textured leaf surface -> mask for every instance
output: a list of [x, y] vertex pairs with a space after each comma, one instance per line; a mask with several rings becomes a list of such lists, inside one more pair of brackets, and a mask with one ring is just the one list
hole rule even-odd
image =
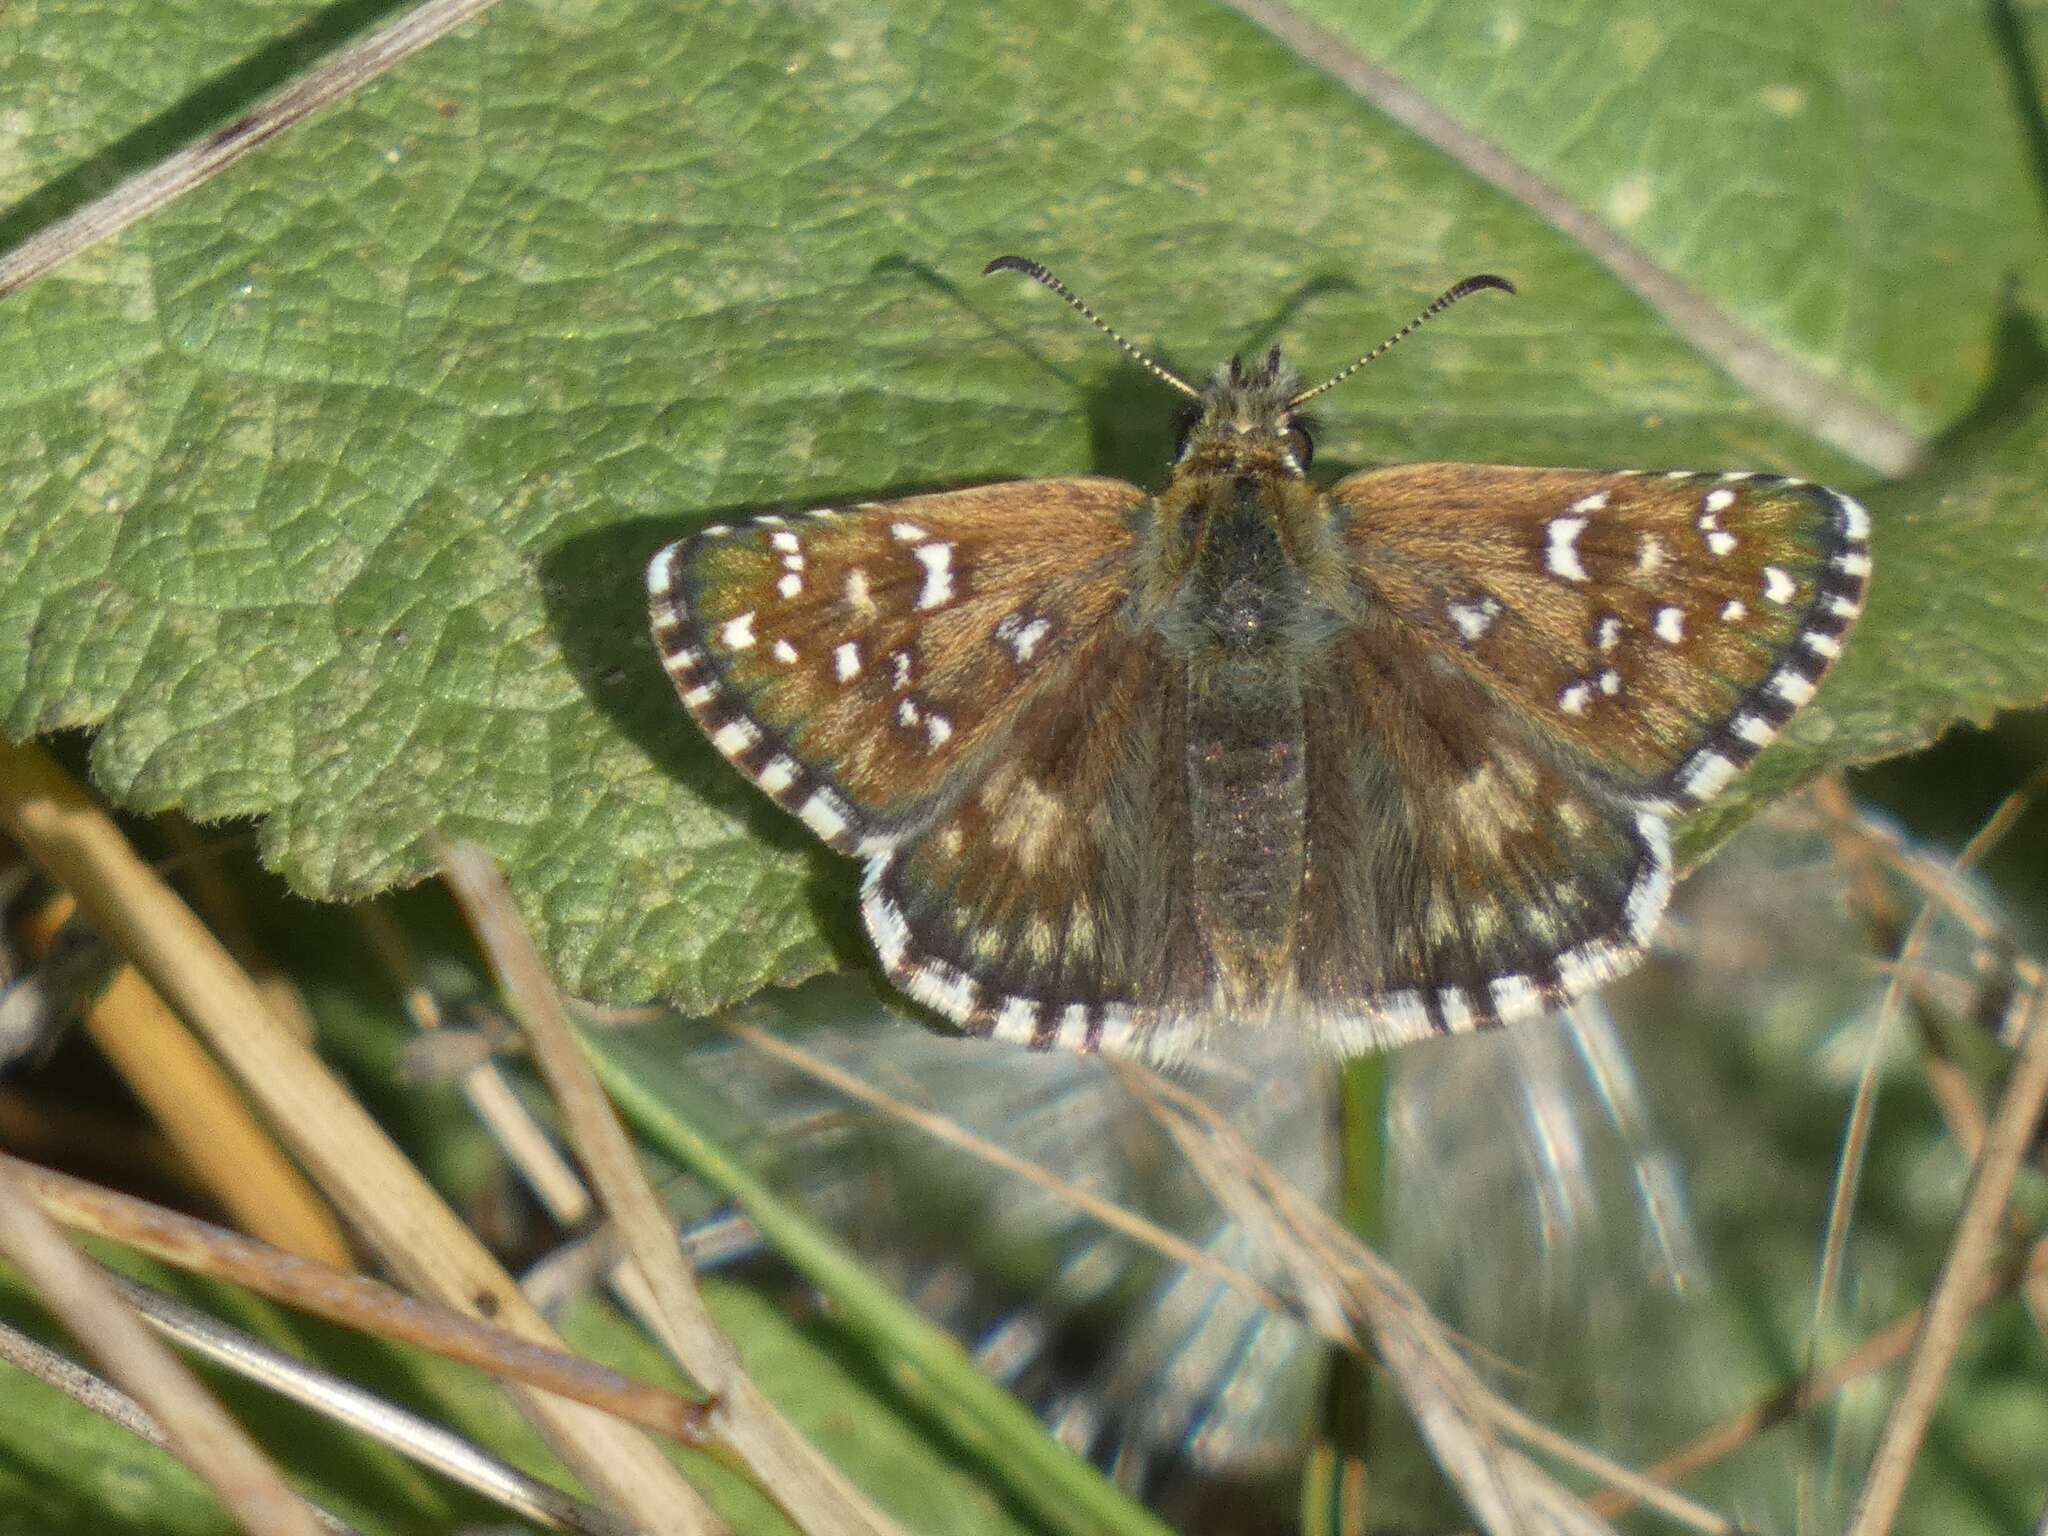
[[1659, 264], [1792, 354], [1837, 378], [1924, 433], [1940, 432], [1977, 398], [2008, 295], [2034, 309], [2048, 299], [2037, 210], [2041, 199], [2039, 67], [2045, 8], [2006, 0], [1966, 13], [1945, 6], [1894, 6], [1879, 11], [1741, 0], [1701, 7], [1632, 0], [1601, 6], [1596, 19], [1573, 0], [1517, 0], [1504, 6], [1387, 7], [1303, 0], [1293, 7], [1414, 86], [1646, 251]]
[[[643, 633], [639, 573], [654, 548], [708, 516], [1020, 475], [1092, 470], [1156, 480], [1173, 403], [1040, 292], [972, 278], [988, 257], [1019, 249], [1049, 261], [1127, 330], [1187, 369], [1280, 338], [1309, 371], [1343, 362], [1464, 271], [1505, 271], [1525, 296], [1469, 305], [1331, 398], [1328, 466], [1407, 458], [1798, 469], [1866, 492], [1878, 522], [1873, 606], [1838, 680], [1720, 816], [1724, 827], [1766, 791], [2042, 694], [2048, 668], [2035, 625], [2048, 564], [2038, 451], [1991, 430], [1907, 488], [1873, 488], [1750, 400], [1540, 217], [1471, 178], [1236, 15], [1158, 0], [1105, 16], [1092, 8], [506, 7], [0, 311], [0, 723], [13, 734], [91, 726], [99, 784], [126, 804], [262, 820], [265, 857], [312, 895], [356, 895], [420, 874], [429, 830], [476, 837], [502, 859], [568, 985], [612, 997], [667, 993], [698, 1009], [856, 957], [848, 872], [738, 780], [681, 719]], [[1804, 21], [1780, 8], [1665, 32], [1561, 9], [1437, 7], [1374, 45], [1447, 107], [1622, 224], [1648, 178], [1636, 238], [1741, 320], [1918, 425], [1951, 423], [1994, 374], [1992, 288], [2042, 270], [2026, 143], [2040, 103], [2012, 86], [2037, 10], [1965, 26]], [[220, 38], [289, 38], [303, 7], [10, 10], [0, 193], [15, 237], [259, 95], [323, 36], [222, 61]], [[1929, 48], [1946, 88], [1894, 125], [1908, 64]], [[1808, 95], [1792, 114], [1757, 60], [1769, 54]], [[1871, 168], [1845, 180], [1822, 167], [1852, 144]]]

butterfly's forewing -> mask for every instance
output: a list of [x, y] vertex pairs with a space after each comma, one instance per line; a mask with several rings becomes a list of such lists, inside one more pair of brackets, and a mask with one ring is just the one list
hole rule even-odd
[[948, 794], [972, 778], [956, 771], [990, 758], [1026, 703], [1068, 671], [1076, 646], [1084, 646], [1128, 595], [1133, 537], [1126, 515], [1148, 498], [1134, 486], [1106, 478], [1074, 478], [1005, 484], [704, 529], [658, 553], [647, 573], [654, 635], [682, 701], [719, 751], [835, 849], [876, 854], [940, 810]]
[[1869, 568], [1867, 515], [1855, 501], [1826, 487], [1770, 475], [1577, 471], [1421, 463], [1353, 474], [1334, 488], [1331, 501], [1366, 602], [1397, 617], [1472, 672], [1492, 693], [1581, 754], [1589, 767], [1630, 792], [1680, 808], [1707, 801], [1749, 762], [1811, 695], [1859, 611]]
[[1368, 618], [1333, 644], [1304, 694], [1308, 808], [1305, 870], [1295, 936], [1297, 1011], [1326, 1047], [1349, 1054], [1436, 1034], [1522, 1019], [1600, 984], [1633, 963], [1665, 904], [1671, 879], [1665, 820], [1579, 768], [1539, 731], [1409, 625], [1384, 615]]

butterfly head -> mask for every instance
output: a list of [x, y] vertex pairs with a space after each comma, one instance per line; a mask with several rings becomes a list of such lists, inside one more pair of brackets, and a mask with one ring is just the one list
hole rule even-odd
[[1313, 454], [1312, 422], [1299, 407], [1349, 378], [1427, 321], [1470, 294], [1484, 290], [1516, 291], [1508, 280], [1486, 273], [1466, 278], [1443, 293], [1408, 324], [1324, 382], [1308, 390], [1299, 390], [1299, 378], [1274, 347], [1261, 362], [1248, 368], [1239, 356], [1218, 368], [1205, 389], [1199, 389], [1139, 349], [1102, 320], [1043, 265], [1028, 258], [1006, 255], [987, 264], [983, 275], [1017, 270], [1056, 293], [1147, 371], [1186, 397], [1174, 463], [1177, 475], [1276, 476], [1297, 481], [1305, 477]]
[[1216, 369], [1206, 389], [1183, 412], [1174, 463], [1177, 472], [1271, 475], [1300, 479], [1307, 473], [1313, 455], [1312, 423], [1293, 408], [1300, 380], [1275, 347], [1261, 362], [1248, 368], [1238, 356]]

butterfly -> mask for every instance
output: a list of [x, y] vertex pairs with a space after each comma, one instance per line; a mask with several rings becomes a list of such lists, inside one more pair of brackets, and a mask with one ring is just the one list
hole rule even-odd
[[1637, 964], [1671, 893], [1670, 819], [1715, 797], [1813, 695], [1859, 612], [1870, 571], [1868, 513], [1846, 494], [1782, 475], [1421, 463], [1360, 470], [1324, 490], [1309, 478], [1313, 424], [1301, 409], [1463, 297], [1513, 285], [1489, 274], [1464, 280], [1326, 383], [1304, 390], [1277, 350], [1250, 366], [1233, 358], [1200, 389], [1139, 351], [1036, 261], [1004, 256], [984, 271], [1019, 271], [1053, 291], [1187, 402], [1170, 475], [1157, 493], [1102, 476], [1028, 480], [705, 527], [656, 554], [647, 572], [653, 636], [683, 704], [717, 750], [832, 848], [863, 860], [862, 915], [884, 969], [902, 991], [970, 1033], [1033, 1045], [1166, 1059], [1227, 1049], [1241, 1030], [1293, 1031], [1339, 1056], [1534, 1017]]

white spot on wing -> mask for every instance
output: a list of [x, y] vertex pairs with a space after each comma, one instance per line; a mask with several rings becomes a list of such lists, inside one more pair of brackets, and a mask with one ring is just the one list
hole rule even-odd
[[1737, 765], [1719, 752], [1707, 751], [1696, 757], [1680, 786], [1681, 791], [1696, 800], [1703, 802], [1709, 799], [1734, 778], [1738, 772]]
[[734, 718], [723, 725], [712, 735], [712, 742], [715, 748], [729, 758], [745, 751], [759, 740], [759, 733], [752, 723], [744, 718]]
[[801, 548], [800, 538], [795, 533], [787, 531], [778, 531], [771, 536], [770, 544], [774, 549], [787, 553], [797, 553]]
[[1604, 670], [1598, 675], [1597, 684], [1603, 695], [1614, 696], [1621, 692], [1622, 682], [1620, 674], [1610, 667]]
[[1559, 697], [1559, 707], [1566, 713], [1574, 716], [1583, 715], [1590, 701], [1592, 690], [1586, 682], [1580, 680], [1572, 683], [1563, 690]]
[[785, 639], [777, 639], [770, 650], [777, 660], [785, 664], [793, 664], [799, 659], [797, 649]]
[[927, 610], [944, 605], [953, 595], [951, 568], [953, 546], [949, 543], [936, 542], [917, 546], [913, 552], [927, 572], [916, 603], [918, 610]]
[[1796, 582], [1782, 569], [1773, 565], [1763, 567], [1765, 586], [1764, 595], [1768, 601], [1780, 606], [1788, 604], [1796, 593]]
[[833, 654], [835, 678], [842, 683], [855, 679], [861, 673], [861, 660], [859, 648], [856, 642], [846, 641], [836, 647]]
[[1631, 946], [1622, 946], [1600, 939], [1560, 956], [1556, 964], [1560, 987], [1570, 996], [1576, 997], [1620, 975], [1636, 959], [1637, 951]]
[[1588, 522], [1585, 517], [1559, 517], [1548, 523], [1547, 536], [1546, 563], [1550, 571], [1565, 580], [1581, 582], [1589, 579], [1575, 548], [1575, 541]]
[[1609, 504], [1609, 494], [1605, 491], [1599, 491], [1583, 497], [1571, 504], [1570, 511], [1577, 514], [1587, 514], [1603, 510]]
[[1861, 543], [1868, 539], [1870, 521], [1866, 509], [1854, 499], [1840, 493], [1835, 493], [1835, 498], [1843, 516], [1845, 536], [1851, 541]]
[[1405, 989], [1386, 995], [1381, 1005], [1395, 1040], [1403, 1041], [1425, 1037], [1433, 1033], [1433, 1028], [1420, 992], [1415, 989]]
[[1666, 552], [1660, 539], [1654, 534], [1645, 534], [1639, 545], [1636, 569], [1639, 574], [1647, 576], [1655, 574], [1665, 562]]
[[1542, 994], [1530, 978], [1520, 975], [1510, 975], [1496, 979], [1491, 986], [1495, 1016], [1505, 1025], [1534, 1018], [1545, 1012]]
[[892, 525], [891, 530], [892, 535], [898, 542], [915, 543], [927, 537], [927, 532], [920, 526], [907, 522], [899, 522]]
[[1596, 627], [1596, 644], [1603, 654], [1611, 652], [1619, 642], [1623, 629], [1622, 621], [1618, 617], [1610, 615], [1602, 617]]
[[1439, 1007], [1444, 1019], [1446, 1029], [1451, 1032], [1461, 1032], [1470, 1030], [1473, 1024], [1473, 1015], [1462, 991], [1455, 987], [1448, 987], [1441, 990], [1438, 995]]
[[760, 787], [771, 795], [779, 794], [795, 781], [800, 766], [788, 755], [779, 755], [770, 761], [760, 774], [758, 781]]
[[734, 650], [745, 650], [755, 645], [755, 636], [753, 632], [754, 612], [750, 610], [731, 618], [721, 627], [720, 636], [722, 643]]
[[1721, 608], [1720, 619], [1725, 622], [1736, 622], [1747, 616], [1747, 607], [1740, 599], [1732, 599]]
[[1775, 674], [1770, 680], [1768, 686], [1772, 692], [1795, 707], [1802, 706], [1812, 698], [1815, 691], [1814, 685], [1801, 674], [1788, 669]]
[[829, 842], [838, 838], [847, 830], [848, 822], [836, 797], [824, 789], [817, 789], [809, 796], [798, 810], [797, 815], [814, 833]]
[[1018, 615], [1011, 613], [998, 622], [994, 631], [995, 639], [1007, 648], [1018, 665], [1027, 665], [1051, 628], [1049, 621], [1040, 617], [1027, 623], [1021, 622]]
[[1710, 514], [1717, 514], [1735, 503], [1737, 499], [1736, 493], [1724, 487], [1718, 487], [1706, 494], [1703, 503], [1705, 511]]
[[1005, 998], [997, 1014], [992, 1032], [994, 1038], [1020, 1044], [1029, 1044], [1035, 1034], [1038, 1020], [1039, 1005], [1027, 999], [1011, 996]]
[[1631, 935], [1637, 944], [1646, 943], [1669, 900], [1671, 885], [1669, 834], [1663, 818], [1645, 809], [1637, 818], [1638, 830], [1650, 846], [1651, 862], [1629, 893], [1625, 909]]
[[972, 978], [944, 962], [931, 961], [913, 968], [902, 979], [902, 987], [916, 1000], [961, 1023], [969, 1022], [972, 1016], [978, 988]]
[[927, 735], [930, 746], [934, 751], [944, 744], [953, 734], [953, 727], [947, 717], [934, 713], [927, 717], [926, 723]]
[[1707, 533], [1706, 542], [1710, 553], [1717, 558], [1725, 556], [1733, 551], [1739, 544], [1735, 536], [1725, 531], [1716, 529]]
[[878, 955], [887, 971], [895, 972], [900, 968], [908, 954], [909, 930], [903, 915], [880, 889], [880, 882], [890, 865], [890, 858], [885, 855], [870, 862], [865, 875], [862, 912]]
[[1502, 610], [1501, 604], [1494, 597], [1488, 596], [1469, 603], [1452, 602], [1447, 605], [1447, 613], [1456, 628], [1467, 642], [1477, 641], [1488, 633]]
[[778, 594], [785, 599], [793, 599], [803, 591], [803, 581], [801, 575], [795, 572], [787, 572], [778, 580], [777, 587]]
[[1681, 644], [1684, 634], [1684, 612], [1675, 606], [1666, 606], [1658, 610], [1655, 616], [1654, 631], [1659, 639], [1670, 645]]

